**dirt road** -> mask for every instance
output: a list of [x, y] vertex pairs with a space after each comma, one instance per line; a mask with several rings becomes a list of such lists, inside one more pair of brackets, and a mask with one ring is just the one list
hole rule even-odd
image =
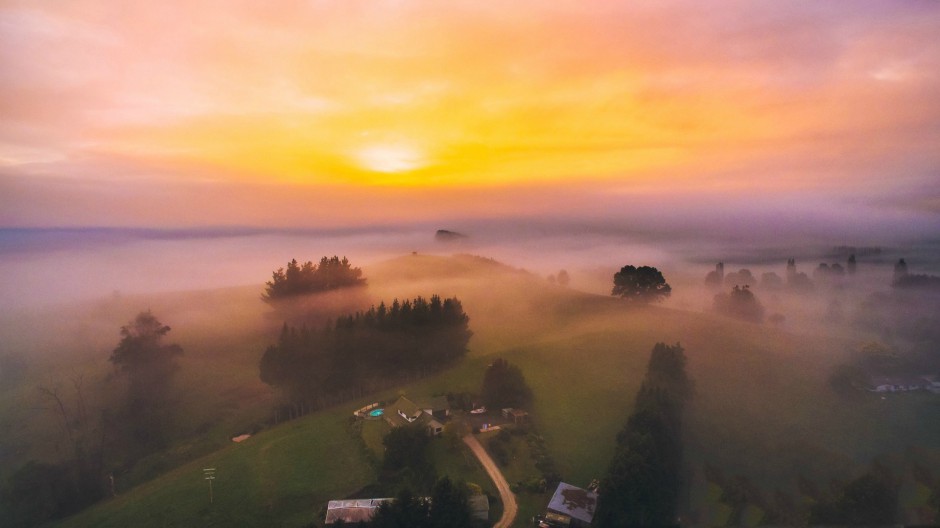
[[498, 489], [504, 507], [502, 517], [494, 526], [494, 528], [509, 528], [514, 521], [517, 514], [518, 508], [515, 496], [511, 491], [508, 484], [500, 470], [476, 438], [472, 435], [463, 436], [463, 441], [468, 445], [474, 454], [480, 461], [487, 473]]

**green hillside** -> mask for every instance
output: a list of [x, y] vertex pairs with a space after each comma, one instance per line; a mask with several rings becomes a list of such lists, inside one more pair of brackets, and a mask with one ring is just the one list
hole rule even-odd
[[[482, 258], [418, 256], [403, 257], [366, 268], [370, 295], [376, 299], [435, 294], [460, 297], [471, 322], [470, 355], [459, 364], [430, 378], [306, 416], [300, 420], [267, 428], [241, 445], [230, 444], [228, 436], [269, 416], [270, 394], [257, 380], [256, 363], [268, 326], [254, 321], [243, 345], [200, 337], [198, 324], [186, 329], [185, 386], [187, 427], [209, 424], [200, 440], [181, 440], [177, 446], [186, 456], [166, 455], [171, 466], [220, 446], [226, 447], [128, 491], [60, 524], [64, 526], [119, 526], [266, 525], [299, 526], [312, 521], [328, 499], [345, 497], [374, 482], [375, 475], [363, 450], [344, 428], [348, 415], [359, 405], [405, 393], [426, 395], [478, 390], [485, 366], [497, 355], [519, 365], [534, 391], [533, 418], [566, 481], [582, 487], [602, 476], [613, 450], [615, 436], [630, 413], [652, 346], [659, 341], [684, 345], [696, 391], [685, 417], [686, 464], [695, 478], [685, 505], [696, 512], [722, 512], [714, 487], [701, 476], [706, 464], [731, 477], [744, 477], [765, 494], [798, 494], [796, 480], [803, 476], [826, 488], [832, 478], [848, 479], [879, 456], [903, 470], [916, 452], [917, 462], [939, 475], [940, 399], [931, 394], [913, 394], [884, 399], [866, 393], [850, 400], [836, 395], [825, 383], [831, 367], [842, 360], [850, 340], [805, 335], [666, 307], [632, 308], [613, 298], [590, 295], [552, 285], [534, 276]], [[208, 490], [201, 469], [218, 467], [217, 503], [208, 505]], [[472, 476], [474, 467], [457, 464], [456, 472]], [[250, 308], [263, 320], [263, 306]]]

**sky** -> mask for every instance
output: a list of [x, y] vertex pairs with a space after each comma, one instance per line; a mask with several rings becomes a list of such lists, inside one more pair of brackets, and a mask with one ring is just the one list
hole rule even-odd
[[872, 233], [882, 237], [929, 235], [940, 230], [940, 2], [930, 0], [802, 2], [756, 1], [511, 2], [354, 0], [269, 2], [189, 0], [182, 2], [0, 0], [0, 227], [362, 226], [504, 219], [556, 220], [607, 226], [727, 226], [770, 233], [786, 225], [808, 232], [826, 225], [836, 234]]

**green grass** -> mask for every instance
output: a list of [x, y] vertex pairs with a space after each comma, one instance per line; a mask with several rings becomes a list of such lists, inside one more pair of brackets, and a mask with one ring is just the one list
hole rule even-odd
[[[191, 526], [301, 526], [313, 521], [315, 513], [331, 499], [345, 497], [373, 481], [375, 475], [356, 442], [351, 437], [345, 426], [347, 413], [344, 406], [274, 428], [238, 444], [233, 444], [208, 456], [178, 468], [163, 476], [120, 495], [61, 523], [62, 527]], [[203, 468], [215, 467], [217, 479], [213, 481], [214, 503], [209, 503], [207, 482], [203, 478]]]
[[[226, 309], [245, 345], [224, 337], [224, 328], [185, 326], [186, 318], [207, 326], [209, 308], [234, 301], [228, 294], [210, 298], [198, 308], [174, 309], [171, 299], [153, 310], [177, 331], [186, 352], [179, 382], [186, 400], [180, 411], [181, 435], [161, 465], [169, 468], [219, 448], [223, 449], [121, 494], [62, 524], [68, 526], [176, 526], [303, 525], [330, 499], [348, 496], [376, 479], [359, 442], [350, 438], [343, 425], [352, 410], [377, 400], [392, 400], [400, 393], [416, 396], [478, 390], [487, 364], [498, 355], [519, 366], [533, 390], [532, 418], [566, 482], [582, 487], [603, 475], [613, 451], [615, 437], [629, 415], [653, 345], [659, 341], [684, 345], [696, 391], [684, 417], [686, 464], [698, 473], [706, 463], [722, 469], [728, 477], [744, 475], [766, 492], [793, 491], [795, 478], [802, 474], [826, 487], [830, 478], [850, 476], [880, 454], [904, 460], [912, 453], [927, 453], [917, 460], [935, 475], [940, 474], [940, 398], [929, 394], [899, 395], [885, 399], [863, 394], [848, 400], [835, 395], [825, 384], [830, 367], [844, 359], [845, 339], [797, 335], [778, 328], [741, 323], [709, 315], [661, 308], [631, 309], [617, 300], [554, 288], [511, 271], [498, 272], [490, 265], [481, 280], [472, 276], [474, 261], [423, 256], [402, 258], [383, 269], [367, 270], [372, 294], [383, 299], [435, 293], [460, 296], [471, 319], [470, 355], [456, 366], [428, 378], [333, 408], [265, 431], [242, 445], [232, 445], [227, 438], [266, 418], [271, 394], [257, 379], [257, 360], [267, 342], [257, 318], [235, 308]], [[25, 452], [55, 453], [54, 446], [23, 447], [56, 431], [55, 417], [30, 415], [35, 387], [20, 387], [4, 396], [0, 434]], [[436, 440], [432, 452], [439, 472], [491, 487], [475, 463]], [[702, 478], [694, 482], [689, 505], [713, 521], [728, 513]], [[520, 493], [520, 523], [542, 510], [550, 497]], [[372, 453], [381, 453], [382, 424], [380, 420], [363, 426], [363, 440]], [[217, 503], [209, 507], [202, 467], [218, 467]], [[506, 470], [510, 484], [530, 474], [533, 468], [514, 460]], [[107, 345], [99, 353], [95, 369], [106, 367]], [[68, 364], [52, 372], [67, 382]], [[117, 342], [116, 325], [104, 325], [111, 333], [110, 346]]]
[[362, 437], [366, 446], [373, 454], [377, 460], [381, 461], [384, 455], [384, 447], [383, 440], [384, 436], [388, 434], [390, 427], [384, 419], [382, 420], [363, 420], [362, 427]]

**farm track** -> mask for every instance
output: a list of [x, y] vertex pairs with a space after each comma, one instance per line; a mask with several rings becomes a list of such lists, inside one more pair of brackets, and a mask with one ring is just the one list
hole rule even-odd
[[487, 473], [498, 489], [504, 507], [501, 519], [495, 524], [493, 528], [509, 528], [513, 523], [516, 517], [518, 511], [518, 507], [515, 496], [511, 491], [508, 483], [502, 473], [477, 439], [472, 435], [466, 435], [463, 440], [482, 464]]

